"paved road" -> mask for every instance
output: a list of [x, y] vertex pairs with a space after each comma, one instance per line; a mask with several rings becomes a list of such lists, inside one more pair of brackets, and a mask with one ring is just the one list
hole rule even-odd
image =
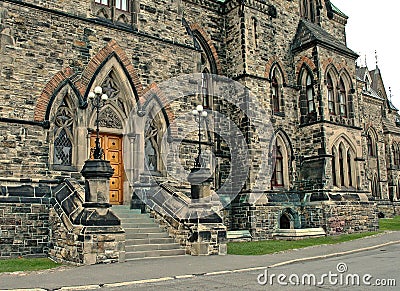
[[[354, 290], [399, 290], [400, 282], [400, 244], [399, 244], [368, 251], [362, 252], [340, 257], [324, 259], [293, 264], [279, 267], [275, 267], [263, 270], [232, 273], [206, 276], [202, 275], [184, 279], [173, 279], [155, 283], [145, 283], [106, 289], [115, 291], [130, 290], [240, 290], [314, 290], [318, 289], [327, 290], [338, 290], [344, 288]], [[298, 286], [291, 285], [291, 282], [300, 282]], [[278, 282], [277, 276], [282, 276], [281, 283]], [[377, 287], [376, 283], [386, 285]]]
[[[85, 290], [89, 289], [116, 290], [130, 290], [137, 288], [145, 290], [158, 289], [183, 289], [200, 290], [205, 288], [239, 290], [275, 289], [276, 286], [262, 286], [257, 284], [257, 276], [268, 267], [275, 271], [288, 270], [295, 274], [304, 269], [308, 271], [318, 270], [322, 272], [335, 271], [337, 262], [345, 262], [349, 267], [349, 272], [369, 272], [377, 278], [388, 279], [394, 277], [393, 270], [399, 270], [399, 256], [392, 249], [399, 251], [400, 239], [400, 232], [390, 232], [349, 242], [333, 245], [318, 246], [261, 256], [235, 256], [231, 255], [223, 256], [197, 257], [187, 256], [140, 260], [117, 264], [98, 265], [74, 267], [64, 267], [59, 269], [36, 272], [0, 274], [0, 290], [39, 288], [43, 290], [58, 290], [62, 288], [66, 290]], [[361, 268], [367, 266], [376, 267], [372, 270], [365, 269]], [[348, 261], [342, 256], [351, 254]], [[367, 251], [382, 248], [386, 250]], [[153, 280], [160, 281], [155, 284]], [[314, 287], [308, 290], [315, 290]], [[360, 261], [355, 260], [359, 257]], [[318, 266], [317, 262], [321, 262]]]

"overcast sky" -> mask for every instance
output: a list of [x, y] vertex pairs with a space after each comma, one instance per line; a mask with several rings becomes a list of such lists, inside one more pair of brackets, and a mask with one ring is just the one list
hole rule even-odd
[[357, 53], [361, 55], [359, 62], [364, 65], [366, 55], [368, 69], [374, 69], [376, 65], [375, 58], [375, 49], [377, 52], [378, 62], [378, 66], [381, 72], [388, 96], [389, 96], [389, 87], [391, 87], [392, 95], [392, 101], [397, 108], [400, 109], [400, 76], [398, 77], [396, 72], [400, 67], [400, 50], [398, 46], [399, 41], [398, 39], [400, 31], [400, 16], [399, 11], [400, 5], [400, 1], [396, 0], [332, 0], [331, 2], [349, 17], [346, 29], [348, 47]]

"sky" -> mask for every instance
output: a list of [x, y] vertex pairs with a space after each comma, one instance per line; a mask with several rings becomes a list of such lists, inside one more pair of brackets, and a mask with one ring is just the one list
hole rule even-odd
[[400, 7], [400, 1], [396, 0], [330, 0], [333, 4], [349, 17], [346, 28], [347, 42], [348, 47], [360, 55], [358, 63], [364, 65], [366, 59], [367, 65], [370, 70], [375, 68], [376, 64], [375, 55], [376, 50], [377, 54], [378, 65], [384, 82], [387, 94], [389, 97], [389, 87], [391, 87], [392, 97], [392, 103], [400, 110], [400, 76], [397, 76], [397, 72], [400, 67], [400, 50], [398, 46], [398, 36], [400, 32], [400, 16], [398, 12]]

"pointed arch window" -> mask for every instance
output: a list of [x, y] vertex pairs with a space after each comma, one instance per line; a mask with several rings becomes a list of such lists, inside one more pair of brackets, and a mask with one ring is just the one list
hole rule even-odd
[[353, 176], [352, 169], [352, 156], [350, 150], [348, 150], [347, 155], [347, 166], [348, 178], [348, 182], [349, 186], [353, 186], [353, 181], [352, 174]]
[[333, 147], [332, 149], [332, 156], [333, 154], [332, 163], [332, 173], [333, 185], [335, 186], [339, 186], [337, 180], [337, 175], [336, 171], [337, 167], [336, 162], [337, 154], [335, 149]]
[[346, 91], [344, 83], [342, 79], [340, 79], [338, 97], [340, 113], [340, 116], [347, 117], [347, 100]]
[[335, 115], [335, 109], [334, 92], [334, 88], [332, 79], [330, 75], [331, 74], [328, 74], [327, 79], [327, 83], [328, 101], [328, 106], [329, 112], [331, 115]]
[[272, 71], [271, 85], [272, 93], [272, 101], [273, 111], [274, 113], [281, 112], [282, 112], [281, 95], [281, 91], [280, 93], [281, 87], [281, 80], [282, 80], [280, 72], [278, 68], [274, 67]]
[[202, 73], [201, 78], [201, 85], [202, 99], [203, 107], [207, 109], [210, 108], [209, 85], [210, 77], [209, 72], [207, 68], [205, 68]]
[[367, 145], [368, 155], [372, 157], [375, 157], [376, 155], [375, 146], [375, 142], [370, 133], [368, 133], [367, 138]]
[[253, 31], [253, 38], [254, 46], [256, 49], [258, 45], [257, 38], [258, 40], [257, 29], [258, 22], [257, 19], [254, 17], [252, 17]]
[[392, 150], [393, 160], [394, 166], [398, 166], [399, 165], [398, 152], [397, 147], [395, 143], [393, 143], [392, 146]]
[[73, 160], [73, 150], [72, 135], [74, 116], [65, 97], [62, 103], [58, 109], [55, 116], [54, 137], [53, 164], [59, 166], [72, 166]]
[[396, 149], [396, 154], [395, 158], [397, 161], [397, 165], [400, 166], [400, 150], [397, 144]]
[[396, 200], [399, 201], [400, 199], [400, 181], [398, 181], [397, 186], [396, 196]]
[[378, 180], [376, 176], [377, 175], [375, 175], [372, 180], [371, 183], [371, 188], [372, 196], [376, 198], [379, 198], [379, 187]]
[[308, 113], [310, 113], [315, 112], [315, 105], [314, 100], [313, 85], [312, 78], [310, 74], [310, 73], [307, 74], [306, 83], [306, 89], [307, 103]]
[[71, 166], [72, 164], [72, 143], [67, 134], [65, 129], [63, 128], [62, 128], [54, 142], [54, 165]]
[[284, 186], [283, 163], [283, 156], [281, 150], [279, 146], [275, 145], [274, 147], [273, 154], [275, 162], [274, 172], [273, 173], [271, 181], [271, 186], [276, 187], [282, 187]]
[[344, 155], [342, 147], [340, 147], [339, 150], [339, 167], [340, 181], [340, 185], [343, 186], [345, 185], [345, 179], [344, 172], [345, 174], [344, 163]]
[[303, 18], [312, 22], [316, 22], [315, 7], [315, 1], [313, 0], [301, 0], [301, 4], [300, 8], [301, 12], [301, 15]]

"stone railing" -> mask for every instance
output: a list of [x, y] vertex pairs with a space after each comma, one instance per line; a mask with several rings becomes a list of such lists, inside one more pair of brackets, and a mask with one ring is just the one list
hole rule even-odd
[[54, 194], [51, 200], [53, 206], [50, 210], [50, 227], [52, 231], [50, 256], [59, 261], [65, 261], [78, 264], [88, 264], [118, 262], [124, 261], [125, 257], [125, 234], [120, 224], [120, 221], [109, 208], [102, 208], [92, 204], [88, 206], [85, 203], [85, 198], [86, 192], [76, 179], [67, 179], [54, 189]]

